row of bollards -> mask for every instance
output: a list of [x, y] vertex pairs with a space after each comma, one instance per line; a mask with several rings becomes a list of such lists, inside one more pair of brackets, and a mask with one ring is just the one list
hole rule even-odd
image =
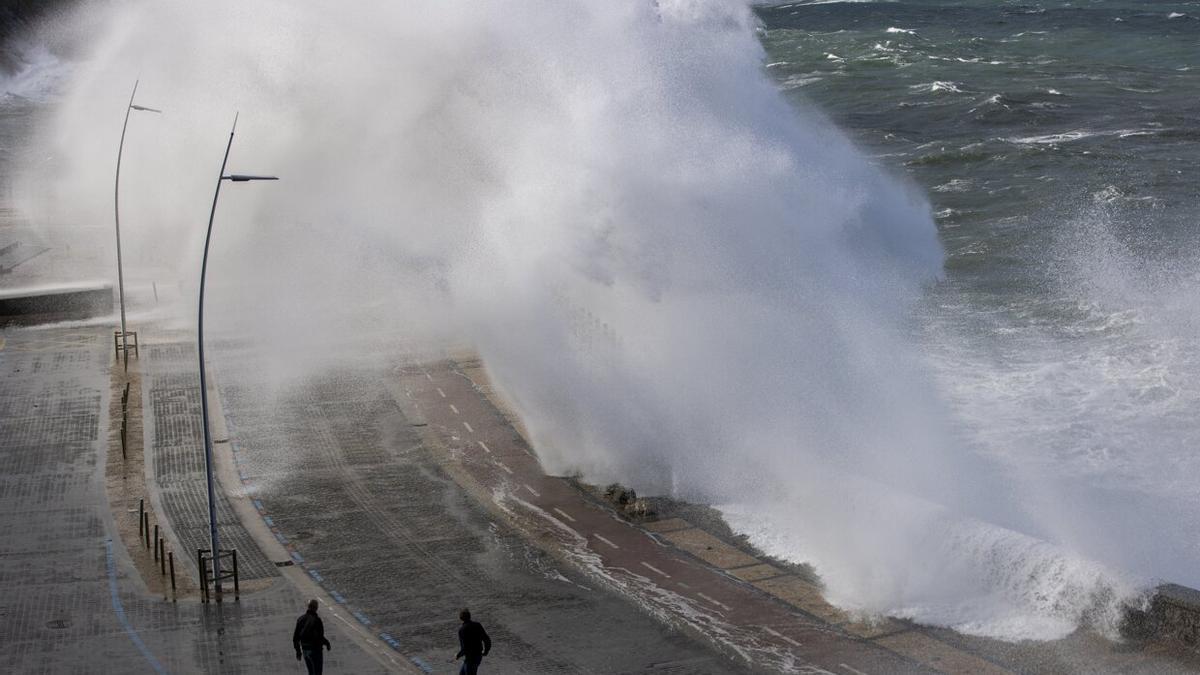
[[173, 551], [166, 551], [165, 546], [165, 538], [160, 535], [159, 525], [155, 523], [151, 537], [149, 514], [145, 509], [144, 498], [139, 500], [139, 537], [143, 542], [147, 550], [153, 546], [153, 559], [158, 565], [161, 575], [165, 577], [169, 574], [172, 593], [172, 601], [176, 600], [175, 594], [176, 588], [175, 568]]
[[[151, 535], [149, 514], [145, 507], [145, 498], [140, 498], [138, 507], [139, 537], [147, 549], [153, 548], [153, 557], [160, 571], [160, 575], [165, 577], [169, 574], [172, 596], [172, 601], [177, 601], [176, 594], [177, 589], [173, 551], [167, 551], [165, 547], [165, 539], [161, 534], [159, 525], [155, 524]], [[126, 381], [121, 396], [122, 417], [120, 431], [122, 459], [127, 459], [128, 428], [128, 420], [130, 389], [130, 383]], [[130, 332], [134, 339], [134, 354], [138, 354], [136, 332]], [[119, 347], [116, 335], [113, 343]]]

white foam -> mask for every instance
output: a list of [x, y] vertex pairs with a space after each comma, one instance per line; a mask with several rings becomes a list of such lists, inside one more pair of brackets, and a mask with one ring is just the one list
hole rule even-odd
[[[718, 507], [735, 531], [746, 536], [767, 553], [796, 563], [812, 564], [825, 583], [827, 600], [852, 614], [868, 616], [888, 615], [934, 625], [949, 626], [964, 633], [1011, 641], [1059, 639], [1085, 623], [1115, 639], [1125, 605], [1138, 603], [1143, 582], [1134, 581], [1060, 548], [1016, 532], [955, 515], [936, 506], [892, 493], [884, 486], [845, 476], [824, 476], [833, 487], [812, 487], [816, 494], [767, 499]], [[861, 529], [830, 529], [825, 519], [831, 512], [813, 496], [834, 489]], [[881, 513], [905, 513], [903, 529], [881, 535], [869, 522]], [[885, 571], [897, 565], [907, 569], [902, 583]], [[865, 538], [883, 536], [888, 546], [874, 547]]]
[[1066, 143], [1100, 135], [1101, 132], [1082, 130], [1068, 131], [1070, 132], [1022, 137], [1011, 137], [1006, 139], [1008, 142], [1016, 144], [1024, 144], [1045, 145]]
[[947, 81], [934, 81], [934, 82], [910, 85], [909, 89], [931, 93], [945, 92], [948, 93], [962, 93], [961, 84], [959, 83]]

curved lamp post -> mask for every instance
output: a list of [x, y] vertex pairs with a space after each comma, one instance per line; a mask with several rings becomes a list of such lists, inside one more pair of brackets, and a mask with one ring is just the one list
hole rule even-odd
[[126, 316], [123, 289], [123, 272], [120, 236], [119, 213], [119, 190], [121, 161], [123, 153], [123, 146], [130, 114], [133, 110], [159, 113], [163, 111], [134, 104], [138, 82], [136, 79], [126, 112], [118, 151], [114, 192], [114, 209], [117, 255], [119, 296], [121, 324], [122, 351], [125, 369], [127, 372], [128, 362]]
[[202, 417], [210, 527], [210, 537], [215, 598], [219, 603], [221, 598], [220, 564], [214, 484], [212, 442], [210, 432], [203, 334], [205, 281], [208, 255], [215, 212], [222, 182], [226, 180], [233, 182], [245, 182], [259, 180], [278, 180], [278, 177], [234, 174], [226, 175], [225, 170], [237, 123], [237, 114], [235, 118], [228, 142], [215, 190], [205, 241], [200, 274], [197, 343], [199, 359]]

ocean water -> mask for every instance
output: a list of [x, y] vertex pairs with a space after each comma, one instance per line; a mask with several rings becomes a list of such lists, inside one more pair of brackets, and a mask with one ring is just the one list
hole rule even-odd
[[[1140, 577], [1200, 585], [1200, 424], [1195, 417], [1200, 405], [1200, 190], [1200, 2], [1130, 2], [1097, 0], [1081, 2], [847, 2], [791, 3], [757, 7], [770, 75], [797, 106], [822, 110], [883, 167], [920, 185], [930, 201], [946, 253], [945, 278], [931, 287], [913, 327], [966, 448], [995, 462], [1005, 508], [987, 497], [989, 522], [1003, 524]], [[925, 617], [1000, 636], [1028, 635], [1027, 631], [927, 607]], [[802, 548], [776, 542], [775, 551], [803, 558]]]
[[[357, 336], [472, 344], [521, 415], [546, 470], [712, 504], [763, 550], [817, 567], [832, 603], [866, 615], [889, 614], [1010, 640], [1057, 638], [1085, 624], [1112, 635], [1123, 603], [1135, 603], [1158, 579], [1200, 585], [1200, 422], [1200, 310], [1196, 192], [1200, 3], [834, 2], [753, 7], [723, 0], [504, 2], [242, 2], [82, 4], [29, 38], [30, 68], [8, 75], [3, 109], [23, 118], [21, 151], [6, 155], [13, 212], [59, 245], [76, 273], [111, 270], [101, 246], [79, 246], [84, 235], [107, 241], [115, 128], [136, 76], [139, 101], [167, 112], [132, 120], [122, 171], [122, 235], [135, 320], [148, 315], [151, 284], [180, 289], [178, 306], [154, 305], [155, 318], [186, 327], [212, 182], [234, 109], [242, 112], [230, 166], [281, 175], [281, 182], [222, 192], [206, 308], [214, 334], [270, 345], [261, 368], [239, 373], [271, 396], [313, 373], [337, 367], [338, 346]], [[41, 51], [48, 35], [72, 49]], [[26, 99], [40, 101], [30, 123]]]

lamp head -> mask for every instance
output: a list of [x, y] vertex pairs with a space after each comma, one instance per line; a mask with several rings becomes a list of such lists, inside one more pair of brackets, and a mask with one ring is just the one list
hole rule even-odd
[[230, 175], [222, 176], [222, 179], [229, 180], [233, 182], [244, 182], [262, 180], [279, 180], [278, 177], [272, 176], [246, 175], [236, 174], [232, 174]]

